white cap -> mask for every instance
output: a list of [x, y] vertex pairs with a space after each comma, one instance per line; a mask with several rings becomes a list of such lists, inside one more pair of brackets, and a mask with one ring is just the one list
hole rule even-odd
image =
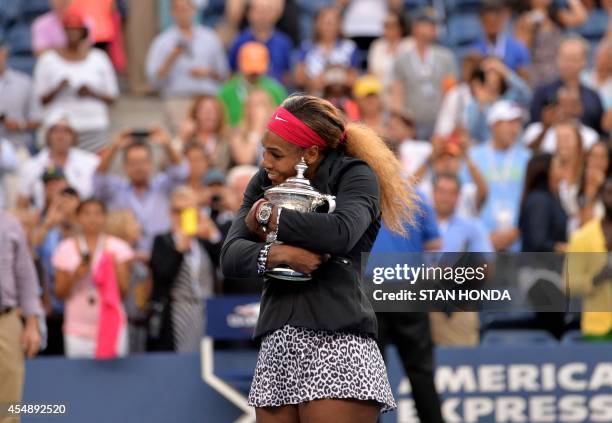
[[500, 121], [510, 121], [524, 118], [524, 112], [522, 108], [515, 102], [508, 100], [500, 100], [493, 104], [489, 110], [487, 117], [487, 123], [491, 126]]
[[50, 112], [45, 118], [43, 124], [45, 131], [47, 131], [54, 126], [60, 123], [64, 123], [71, 128], [74, 128], [73, 121], [70, 113], [64, 110], [55, 109]]

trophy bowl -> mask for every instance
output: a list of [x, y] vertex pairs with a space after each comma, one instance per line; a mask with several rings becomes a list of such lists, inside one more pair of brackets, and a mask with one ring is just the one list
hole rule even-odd
[[[320, 193], [312, 187], [309, 180], [303, 176], [308, 167], [302, 157], [300, 161], [295, 167], [297, 172], [296, 176], [288, 179], [280, 185], [267, 189], [264, 194], [264, 197], [273, 204], [282, 208], [294, 210], [301, 212], [314, 212], [319, 207], [326, 203], [328, 204], [327, 214], [333, 212], [336, 206], [335, 200], [335, 196]], [[298, 272], [285, 265], [280, 265], [265, 272], [266, 277], [295, 282], [311, 280], [311, 275]], [[280, 244], [280, 241], [274, 241], [274, 243]]]

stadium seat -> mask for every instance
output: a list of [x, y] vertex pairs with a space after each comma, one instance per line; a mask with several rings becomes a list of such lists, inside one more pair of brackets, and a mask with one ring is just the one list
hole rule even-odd
[[29, 25], [20, 23], [8, 29], [6, 36], [6, 40], [10, 48], [11, 54], [17, 55], [32, 54], [31, 45], [31, 31]]
[[479, 19], [475, 14], [471, 14], [454, 14], [449, 17], [447, 25], [447, 30], [444, 42], [449, 48], [464, 47], [468, 47], [477, 41], [481, 34], [481, 28]]
[[48, 0], [28, 0], [26, 1], [22, 1], [20, 7], [20, 18], [24, 20], [29, 21], [33, 20], [37, 17], [49, 11], [50, 9]]
[[565, 345], [574, 344], [585, 342], [585, 338], [583, 336], [582, 332], [579, 330], [572, 330], [567, 332], [566, 332], [563, 336], [561, 343]]
[[481, 332], [494, 329], [523, 329], [532, 327], [535, 317], [535, 313], [526, 311], [513, 311], [505, 312], [483, 311], [479, 313], [480, 318]]
[[0, 10], [0, 27], [6, 28], [17, 20], [19, 16], [20, 12], [20, 0], [2, 0]]
[[586, 23], [572, 31], [585, 38], [590, 42], [598, 42], [606, 33], [608, 26], [608, 16], [605, 11], [597, 9], [597, 10], [591, 12]]
[[483, 1], [481, 0], [448, 0], [445, 2], [447, 11], [449, 15], [457, 13], [477, 12], [482, 5]]
[[556, 340], [549, 332], [541, 330], [490, 330], [485, 332], [484, 336], [482, 337], [481, 344], [484, 346], [499, 346], [522, 345], [528, 344], [531, 345], [535, 345], [550, 346], [558, 344]]
[[429, 0], [404, 0], [404, 8], [410, 13], [420, 8], [421, 8], [433, 5], [431, 4], [433, 3]]

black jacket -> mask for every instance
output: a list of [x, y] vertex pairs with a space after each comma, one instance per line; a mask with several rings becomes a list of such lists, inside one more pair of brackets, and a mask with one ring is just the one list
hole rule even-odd
[[[256, 338], [287, 324], [320, 330], [351, 332], [377, 336], [376, 318], [371, 305], [365, 293], [361, 276], [361, 253], [370, 251], [380, 227], [379, 187], [375, 174], [366, 163], [337, 151], [330, 151], [319, 166], [312, 184], [318, 191], [336, 196], [337, 207], [333, 213], [302, 213], [287, 209], [282, 211], [277, 238], [284, 243], [317, 252], [331, 254], [332, 258], [323, 264], [312, 274], [313, 280], [306, 282], [290, 282], [265, 279], [259, 318], [255, 333]], [[265, 190], [272, 185], [263, 168], [253, 177], [246, 191], [243, 203], [223, 246], [221, 254], [222, 269], [225, 277], [246, 278], [257, 276], [257, 257], [264, 244], [258, 241], [249, 231], [244, 221], [253, 203], [262, 198]]]
[[558, 197], [555, 196], [546, 190], [537, 190], [530, 193], [526, 198], [524, 203], [521, 208], [519, 223], [522, 241], [522, 252], [553, 252], [555, 244], [567, 242], [567, 216]]

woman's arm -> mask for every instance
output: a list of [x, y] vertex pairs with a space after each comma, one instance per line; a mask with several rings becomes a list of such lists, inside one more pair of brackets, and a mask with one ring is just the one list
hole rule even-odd
[[58, 299], [62, 300], [68, 298], [72, 289], [77, 283], [81, 279], [89, 272], [90, 268], [89, 263], [81, 262], [81, 263], [74, 272], [70, 272], [62, 270], [56, 269], [55, 276], [55, 294]]
[[487, 198], [488, 194], [488, 186], [486, 181], [482, 174], [478, 168], [469, 155], [466, 155], [465, 161], [470, 175], [477, 188], [476, 193], [476, 209], [479, 213]]
[[130, 282], [131, 266], [131, 261], [126, 261], [122, 262], [115, 262], [115, 269], [116, 277], [118, 284], [119, 291], [122, 299], [126, 298], [128, 294]]

